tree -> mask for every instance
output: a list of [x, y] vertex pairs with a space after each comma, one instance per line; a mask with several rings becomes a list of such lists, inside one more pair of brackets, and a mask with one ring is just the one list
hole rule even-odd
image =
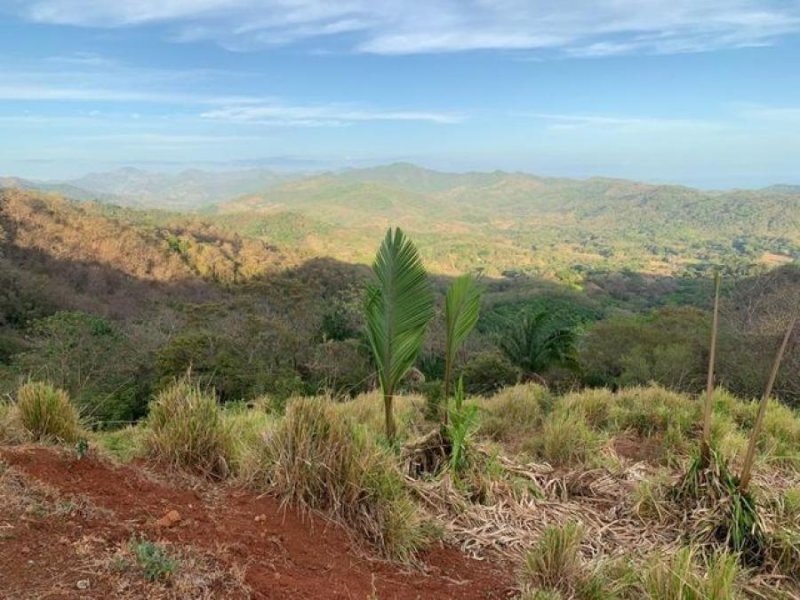
[[373, 270], [378, 282], [368, 285], [365, 309], [367, 335], [377, 368], [385, 409], [386, 434], [389, 440], [394, 440], [396, 430], [393, 414], [392, 404], [396, 386], [413, 365], [422, 346], [427, 326], [433, 315], [433, 297], [428, 285], [427, 276], [415, 245], [399, 228], [389, 228], [373, 263]]

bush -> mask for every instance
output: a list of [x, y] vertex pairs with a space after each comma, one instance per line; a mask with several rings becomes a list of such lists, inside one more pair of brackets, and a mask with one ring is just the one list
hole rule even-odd
[[319, 398], [295, 398], [288, 406], [286, 416], [266, 438], [262, 463], [267, 482], [290, 500], [313, 509], [325, 511], [352, 527], [391, 558], [409, 561], [427, 538], [425, 527], [404, 485], [403, 478], [385, 451], [376, 445], [367, 431], [342, 417], [329, 401]]
[[153, 459], [174, 468], [182, 468], [211, 478], [223, 478], [229, 474], [233, 452], [233, 440], [229, 429], [223, 419], [214, 394], [200, 390], [199, 385], [191, 383], [188, 379], [180, 379], [160, 393], [150, 405], [150, 413], [147, 420], [148, 431], [144, 441], [147, 454]]
[[72, 404], [67, 393], [46, 383], [38, 382], [30, 382], [21, 386], [17, 393], [17, 400], [13, 409], [12, 418], [27, 435], [35, 441], [48, 442], [75, 443], [80, 438], [81, 432], [78, 411]]
[[484, 395], [494, 393], [506, 386], [513, 385], [518, 382], [521, 374], [520, 369], [513, 364], [510, 360], [498, 351], [485, 351], [477, 354], [468, 360], [462, 368], [458, 370], [456, 378], [463, 377], [466, 394], [480, 394]]

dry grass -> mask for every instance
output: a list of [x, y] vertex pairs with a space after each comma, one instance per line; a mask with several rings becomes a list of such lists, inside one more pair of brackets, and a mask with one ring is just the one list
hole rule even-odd
[[354, 426], [350, 420], [342, 417], [339, 410], [324, 398], [296, 398], [289, 404], [285, 417], [264, 439], [261, 464], [262, 484], [278, 491], [289, 500], [310, 508], [323, 511], [346, 523], [388, 556], [401, 561], [412, 560], [416, 552], [428, 539], [426, 527], [408, 493], [397, 466], [387, 452], [375, 444], [366, 428]]
[[144, 444], [147, 455], [152, 459], [171, 468], [184, 469], [203, 476], [220, 479], [229, 475], [234, 451], [234, 444], [230, 428], [225, 422], [214, 395], [185, 379], [181, 379], [160, 393], [151, 404]]
[[66, 392], [43, 382], [28, 382], [18, 389], [14, 405], [10, 408], [8, 416], [9, 422], [8, 428], [12, 431], [15, 429], [23, 434], [29, 440], [46, 443], [76, 443], [82, 434], [78, 412]]

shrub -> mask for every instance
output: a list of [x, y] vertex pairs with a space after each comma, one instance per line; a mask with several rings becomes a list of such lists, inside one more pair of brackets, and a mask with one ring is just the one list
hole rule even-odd
[[410, 560], [427, 538], [424, 525], [404, 485], [403, 478], [385, 451], [375, 444], [368, 431], [343, 418], [329, 401], [319, 398], [296, 398], [289, 404], [285, 417], [266, 438], [262, 463], [267, 481], [288, 499], [310, 508], [325, 511], [349, 525], [390, 557], [401, 560]]
[[145, 438], [145, 447], [150, 458], [174, 468], [183, 468], [207, 477], [224, 478], [229, 472], [233, 450], [233, 440], [229, 429], [223, 419], [214, 395], [205, 391], [185, 378], [177, 381], [159, 394], [150, 406], [150, 413], [147, 420], [148, 432]]
[[46, 383], [38, 382], [30, 382], [21, 386], [17, 393], [17, 400], [13, 410], [12, 417], [25, 433], [35, 441], [48, 442], [75, 443], [79, 438], [81, 434], [78, 411], [72, 404], [67, 393]]
[[520, 369], [513, 364], [506, 356], [497, 351], [483, 351], [473, 356], [460, 368], [456, 374], [459, 379], [463, 377], [465, 384], [465, 391], [469, 394], [492, 394], [506, 386], [513, 385], [518, 382], [521, 374]]

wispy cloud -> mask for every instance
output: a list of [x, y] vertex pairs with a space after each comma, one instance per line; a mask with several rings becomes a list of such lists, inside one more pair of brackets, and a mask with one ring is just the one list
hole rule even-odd
[[476, 50], [549, 50], [565, 55], [591, 57], [633, 53], [670, 53], [710, 51], [715, 49], [770, 44], [778, 37], [800, 32], [800, 4], [794, 1], [776, 0], [573, 0], [564, 3], [545, 0], [470, 0], [466, 1], [390, 0], [171, 0], [17, 0], [17, 13], [31, 21], [91, 27], [128, 27], [151, 23], [167, 23], [174, 41], [213, 40], [226, 47], [239, 50], [311, 40], [366, 53], [389, 54], [437, 53]]
[[610, 129], [647, 130], [674, 130], [678, 128], [692, 128], [715, 129], [726, 127], [723, 123], [715, 121], [691, 119], [654, 117], [603, 115], [568, 114], [529, 112], [515, 112], [512, 116], [531, 118], [548, 123], [550, 128], [557, 129], [600, 128]]
[[296, 106], [281, 104], [266, 104], [262, 105], [226, 107], [201, 113], [203, 118], [214, 120], [241, 123], [254, 123], [278, 126], [282, 125], [295, 126], [340, 126], [361, 122], [384, 121], [412, 121], [442, 124], [450, 124], [460, 122], [464, 118], [460, 115], [441, 112], [430, 112], [395, 110], [380, 110], [340, 105]]

